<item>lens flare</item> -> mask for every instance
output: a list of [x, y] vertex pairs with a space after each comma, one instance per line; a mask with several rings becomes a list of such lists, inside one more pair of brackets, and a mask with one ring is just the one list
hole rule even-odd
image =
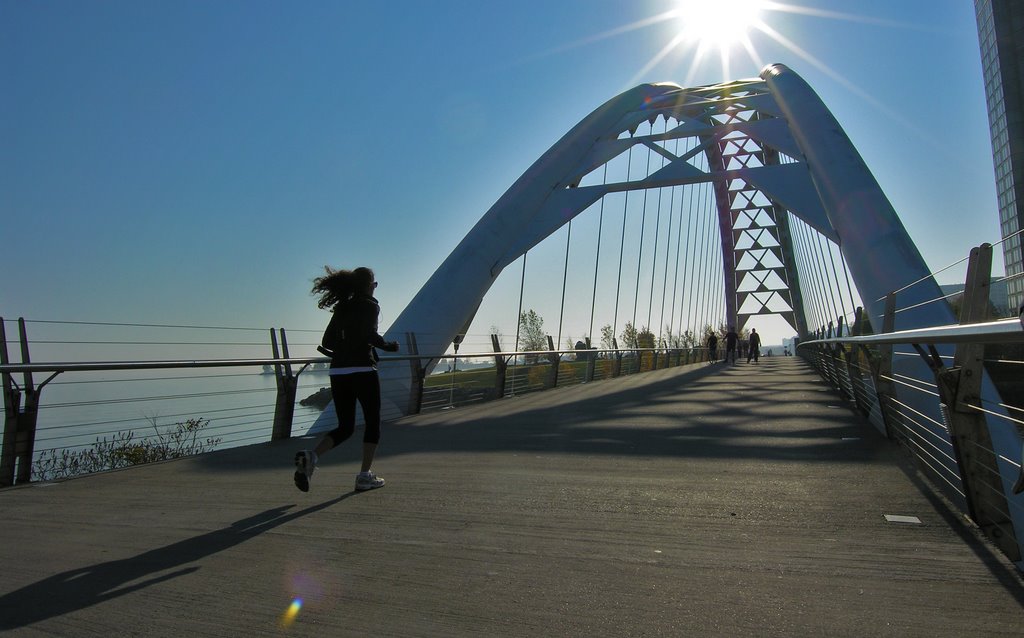
[[293, 623], [302, 607], [303, 603], [302, 599], [296, 598], [291, 603], [281, 618], [281, 627], [288, 627]]

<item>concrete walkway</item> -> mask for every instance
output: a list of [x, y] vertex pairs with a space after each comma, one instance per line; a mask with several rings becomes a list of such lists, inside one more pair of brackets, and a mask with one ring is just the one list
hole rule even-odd
[[[666, 370], [436, 413], [387, 424], [376, 469], [389, 485], [371, 493], [351, 492], [359, 445], [353, 440], [324, 459], [308, 494], [292, 487], [292, 454], [311, 440], [266, 444], [47, 485], [16, 487], [0, 492], [0, 629], [13, 636], [644, 636], [1020, 636], [1024, 628], [1024, 587], [1017, 571], [924, 487], [897, 447], [848, 410], [807, 366], [795, 358], [768, 358], [759, 364]], [[920, 524], [887, 522], [886, 514], [918, 517]]]

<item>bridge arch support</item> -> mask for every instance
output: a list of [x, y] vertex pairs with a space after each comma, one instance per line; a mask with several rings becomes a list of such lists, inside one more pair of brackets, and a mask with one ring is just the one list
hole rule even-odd
[[[752, 317], [773, 313], [784, 318], [801, 338], [834, 330], [809, 326], [802, 291], [815, 290], [815, 282], [800, 282], [793, 228], [810, 229], [838, 247], [874, 334], [956, 323], [947, 303], [929, 303], [944, 296], [885, 194], [845, 132], [810, 86], [796, 73], [782, 64], [771, 64], [756, 78], [691, 88], [669, 83], [639, 85], [605, 102], [556, 142], [495, 202], [433, 274], [389, 328], [386, 338], [406, 343], [406, 335], [415, 333], [420, 354], [435, 357], [447, 352], [457, 335], [466, 334], [484, 297], [503, 269], [603, 197], [613, 193], [710, 184], [714, 193], [720, 243], [726, 322], [740, 328]], [[665, 159], [656, 168], [612, 182], [591, 179], [610, 163], [640, 146]], [[938, 404], [929, 396], [896, 388], [893, 392], [908, 409], [936, 425], [930, 435], [949, 438]], [[385, 398], [413, 396], [414, 373], [405, 363], [386, 363], [380, 367]], [[910, 356], [893, 359], [892, 378], [927, 379], [932, 373], [921, 357]], [[1017, 456], [1021, 443], [1017, 433], [989, 426], [994, 453], [1009, 458]], [[999, 404], [998, 395], [987, 375], [982, 384], [983, 399]], [[411, 403], [386, 405], [386, 415], [407, 414], [415, 410]], [[886, 313], [886, 298], [900, 290], [900, 312]], [[1015, 478], [1002, 467], [1000, 478], [1008, 495]], [[1024, 529], [1019, 513], [1014, 513], [1013, 527]], [[686, 139], [685, 153], [669, 143]], [[664, 120], [660, 134], [652, 124]], [[951, 349], [939, 350], [937, 355], [952, 355]]]
[[[421, 353], [445, 353], [455, 336], [466, 332], [484, 296], [503, 269], [604, 196], [613, 193], [676, 186], [713, 185], [721, 244], [726, 320], [741, 328], [751, 316], [780, 314], [802, 338], [813, 332], [804, 313], [790, 225], [793, 217], [840, 245], [874, 329], [879, 332], [885, 294], [929, 275], [928, 268], [878, 184], [836, 120], [806, 82], [786, 66], [774, 63], [763, 70], [761, 77], [693, 88], [667, 83], [639, 85], [605, 102], [561, 138], [498, 199], [428, 280], [390, 328], [388, 338], [402, 340], [405, 333], [415, 332]], [[637, 178], [611, 183], [587, 184], [587, 177], [635, 147], [647, 147], [664, 158], [662, 165]], [[934, 305], [899, 315], [896, 330], [952, 322], [948, 308]], [[640, 124], [665, 119], [665, 132], [634, 136]], [[924, 300], [941, 296], [936, 284], [916, 286], [913, 294]], [[670, 151], [669, 141], [691, 139], [690, 150], [680, 156]], [[388, 377], [399, 384], [406, 371], [396, 371]]]

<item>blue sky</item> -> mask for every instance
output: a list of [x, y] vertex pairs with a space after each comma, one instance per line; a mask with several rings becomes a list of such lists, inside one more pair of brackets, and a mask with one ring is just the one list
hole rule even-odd
[[[693, 46], [682, 46], [651, 63], [684, 26], [677, 20], [648, 20], [680, 6], [678, 0], [515, 2], [368, 2], [0, 1], [0, 224], [2, 231], [0, 313], [6, 318], [305, 328], [320, 328], [327, 318], [307, 292], [322, 265], [374, 267], [386, 326], [476, 221], [549, 146], [605, 100], [641, 82], [666, 81], [693, 86], [757, 75], [763, 63], [784, 62], [808, 81], [841, 123], [888, 195], [931, 268], [938, 268], [964, 257], [973, 245], [999, 239], [992, 163], [973, 4], [967, 0], [794, 0], [761, 16], [777, 38], [755, 29], [750, 36], [759, 60], [734, 50], [727, 75], [716, 52], [695, 65]], [[553, 334], [559, 310], [540, 288], [552, 289], [542, 256], [528, 275], [527, 307], [539, 307]], [[499, 311], [491, 302], [473, 330], [484, 334], [492, 324], [514, 334], [515, 302]], [[518, 267], [511, 267], [496, 288], [506, 299], [518, 294]]]

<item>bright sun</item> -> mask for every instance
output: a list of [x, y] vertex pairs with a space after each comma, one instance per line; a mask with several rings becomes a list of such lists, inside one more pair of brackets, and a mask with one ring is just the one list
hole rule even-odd
[[751, 27], [758, 23], [764, 6], [764, 0], [678, 0], [678, 8], [676, 14], [681, 25], [680, 34], [685, 41], [696, 42], [703, 46], [711, 46], [726, 50], [745, 39]]

